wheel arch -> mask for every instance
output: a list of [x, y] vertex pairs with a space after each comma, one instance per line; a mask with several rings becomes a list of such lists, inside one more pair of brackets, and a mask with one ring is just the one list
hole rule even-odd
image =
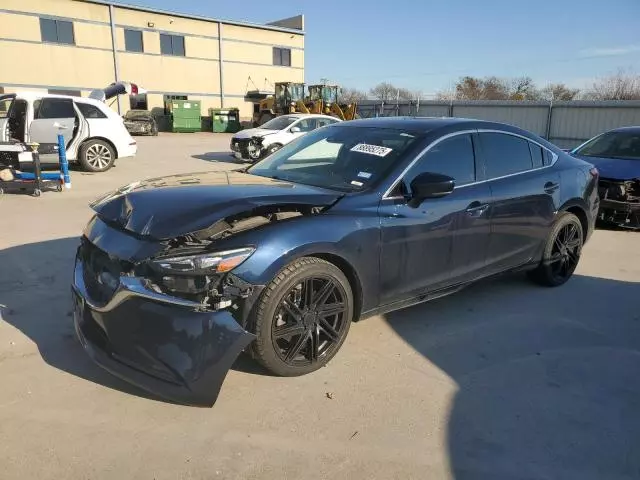
[[574, 214], [579, 220], [581, 224], [583, 232], [583, 241], [586, 241], [588, 237], [589, 227], [589, 217], [587, 213], [588, 210], [582, 199], [576, 199], [578, 198], [567, 201], [559, 210], [559, 212], [568, 212]]
[[[240, 278], [251, 283], [268, 284], [280, 271], [301, 258], [317, 258], [328, 262], [337, 267], [346, 277], [352, 289], [354, 300], [354, 320], [358, 319], [366, 303], [371, 303], [371, 299], [365, 298], [367, 294], [361, 276], [356, 265], [330, 243], [320, 243], [313, 245], [307, 245], [293, 249], [281, 255], [274, 261], [270, 258], [250, 258], [246, 263], [241, 265], [236, 273]], [[259, 254], [259, 250], [253, 255]], [[256, 260], [255, 264], [251, 260]]]
[[354, 304], [354, 312], [352, 321], [357, 321], [359, 318], [362, 311], [363, 297], [362, 285], [358, 274], [354, 266], [344, 258], [333, 253], [316, 253], [304, 255], [298, 258], [308, 257], [312, 257], [321, 259], [336, 266], [346, 277], [352, 289]]
[[95, 140], [99, 140], [104, 142], [110, 145], [113, 149], [115, 153], [115, 159], [119, 159], [119, 153], [117, 148], [113, 142], [107, 138], [106, 137], [96, 136], [91, 136], [93, 137], [89, 137], [82, 141], [78, 148], [78, 152], [89, 142]]

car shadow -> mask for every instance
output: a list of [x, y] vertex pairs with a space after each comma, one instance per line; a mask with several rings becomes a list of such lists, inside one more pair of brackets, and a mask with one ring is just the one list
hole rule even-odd
[[222, 163], [228, 163], [238, 165], [245, 165], [249, 163], [238, 159], [232, 156], [231, 152], [227, 151], [225, 152], [209, 152], [201, 154], [192, 155], [192, 159], [193, 158], [209, 162]]
[[93, 363], [85, 353], [75, 335], [72, 314], [71, 293], [70, 289], [75, 252], [80, 238], [62, 238], [57, 240], [21, 245], [0, 250], [0, 322], [4, 321], [19, 330], [36, 344], [42, 358], [48, 365], [81, 378], [109, 388], [147, 399], [168, 403], [175, 403], [160, 398], [125, 382], [105, 371]]
[[447, 434], [450, 469], [455, 480], [550, 479], [628, 479], [640, 477], [640, 312], [640, 283], [627, 282], [576, 275], [562, 287], [551, 289], [532, 285], [521, 275], [480, 283], [454, 295], [385, 315], [388, 324], [404, 341], [457, 383], [457, 391], [450, 407]]

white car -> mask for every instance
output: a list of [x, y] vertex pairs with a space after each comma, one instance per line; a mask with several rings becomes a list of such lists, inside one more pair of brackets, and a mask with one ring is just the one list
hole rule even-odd
[[331, 116], [318, 114], [287, 114], [275, 118], [265, 123], [260, 127], [240, 131], [232, 137], [230, 146], [233, 156], [242, 160], [256, 161], [274, 152], [295, 139], [318, 128], [341, 121], [340, 119]]
[[69, 162], [77, 162], [88, 172], [102, 172], [110, 169], [118, 158], [135, 156], [137, 152], [137, 144], [127, 130], [122, 117], [106, 105], [105, 100], [120, 94], [127, 94], [144, 92], [135, 85], [125, 82], [117, 82], [103, 89], [92, 91], [89, 97], [77, 97], [29, 92], [0, 95], [0, 142], [39, 143], [38, 149], [42, 164], [57, 163], [58, 134], [63, 134], [66, 147], [66, 155]]

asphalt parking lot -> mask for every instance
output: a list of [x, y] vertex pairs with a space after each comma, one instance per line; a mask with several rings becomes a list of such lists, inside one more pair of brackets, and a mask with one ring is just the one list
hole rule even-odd
[[640, 479], [640, 233], [598, 229], [585, 248], [576, 276], [562, 288], [547, 289], [531, 285], [521, 276], [511, 276], [474, 286], [454, 296], [355, 324], [342, 350], [329, 366], [311, 375], [295, 378], [273, 378], [242, 357], [228, 376], [213, 409], [185, 407], [157, 400], [94, 367], [74, 337], [70, 309], [70, 276], [77, 239], [92, 213], [86, 204], [103, 192], [141, 178], [190, 171], [233, 168], [238, 165], [228, 154], [229, 136], [202, 133], [139, 138], [139, 156], [119, 161], [116, 168], [98, 175], [72, 171], [72, 191], [44, 193], [39, 199], [23, 195], [0, 196], [0, 479], [81, 479], [302, 479], [549, 479]]

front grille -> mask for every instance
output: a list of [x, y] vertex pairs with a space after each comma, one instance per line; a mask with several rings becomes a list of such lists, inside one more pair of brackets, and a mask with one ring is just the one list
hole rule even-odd
[[245, 139], [233, 140], [231, 146], [232, 151], [239, 152], [243, 157], [248, 158], [249, 156], [248, 149], [251, 139]]
[[96, 301], [102, 303], [108, 302], [112, 297], [119, 285], [119, 276], [130, 269], [130, 265], [111, 256], [91, 243], [85, 238], [82, 239], [81, 250], [80, 254], [84, 265], [83, 274], [84, 283], [91, 298]]

